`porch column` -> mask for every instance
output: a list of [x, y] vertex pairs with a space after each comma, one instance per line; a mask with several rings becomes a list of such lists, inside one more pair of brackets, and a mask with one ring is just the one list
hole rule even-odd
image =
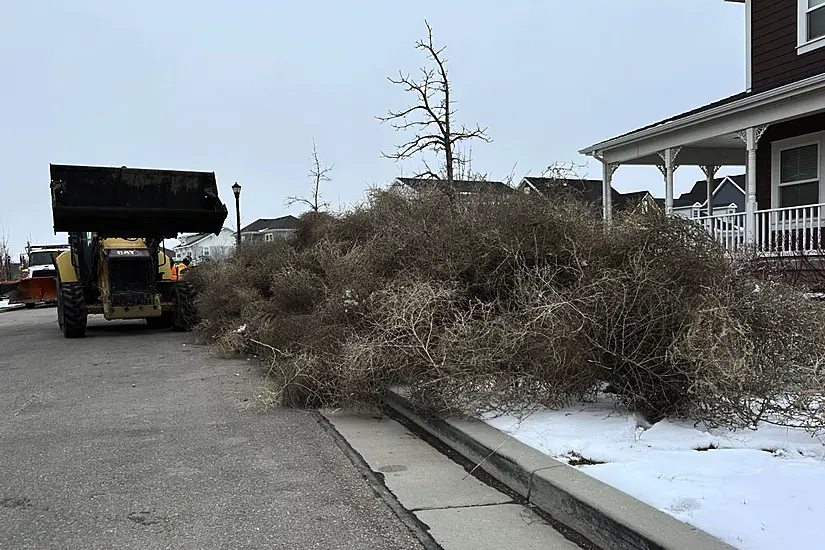
[[708, 165], [700, 167], [702, 170], [706, 177], [707, 185], [707, 214], [709, 217], [713, 215], [712, 194], [713, 190], [712, 188], [714, 179], [716, 174], [721, 167], [717, 165]]
[[603, 170], [603, 187], [602, 191], [603, 213], [603, 218], [609, 226], [612, 221], [612, 179], [613, 175], [620, 165], [615, 163], [607, 163], [602, 160]]
[[676, 158], [682, 147], [676, 147], [667, 149], [658, 153], [664, 162], [664, 165], [657, 165], [659, 169], [662, 173], [665, 179], [665, 210], [667, 217], [673, 214], [674, 186], [674, 173], [678, 166], [676, 162]]
[[761, 125], [763, 126], [750, 127], [743, 131], [738, 132], [739, 138], [746, 144], [747, 152], [746, 180], [747, 184], [746, 195], [746, 219], [745, 223], [746, 229], [745, 239], [747, 244], [751, 244], [755, 243], [758, 228], [756, 226], [756, 212], [757, 208], [756, 199], [756, 155], [758, 143], [768, 125]]

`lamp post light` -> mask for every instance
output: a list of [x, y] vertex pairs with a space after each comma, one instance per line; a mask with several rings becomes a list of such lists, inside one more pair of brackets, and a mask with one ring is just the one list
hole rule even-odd
[[237, 250], [240, 251], [241, 241], [241, 227], [240, 206], [239, 199], [241, 187], [236, 181], [232, 187], [233, 193], [235, 197], [236, 209], [236, 218], [237, 228], [236, 232]]

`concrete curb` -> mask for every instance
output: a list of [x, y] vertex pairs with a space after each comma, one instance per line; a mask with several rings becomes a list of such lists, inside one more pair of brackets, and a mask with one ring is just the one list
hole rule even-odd
[[423, 413], [396, 390], [388, 392], [383, 401], [389, 408], [418, 426], [562, 524], [578, 533], [600, 548], [607, 550], [732, 550], [733, 547], [703, 531], [678, 520], [570, 466], [525, 445], [481, 421], [446, 419]]

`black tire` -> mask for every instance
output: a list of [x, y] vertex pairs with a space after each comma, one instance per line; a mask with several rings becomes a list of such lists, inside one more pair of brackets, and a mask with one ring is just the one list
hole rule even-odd
[[190, 331], [198, 324], [199, 320], [195, 303], [195, 288], [190, 282], [178, 280], [175, 285], [175, 295], [176, 307], [173, 328], [176, 331]]
[[75, 283], [58, 284], [58, 323], [65, 338], [80, 338], [85, 336], [87, 321], [87, 316], [85, 300], [82, 287]]
[[153, 329], [166, 329], [170, 328], [174, 325], [175, 319], [175, 314], [172, 312], [164, 312], [158, 317], [150, 317], [146, 318], [146, 322], [149, 327]]
[[34, 303], [26, 303], [24, 304], [26, 309], [34, 309], [36, 306], [36, 304]]

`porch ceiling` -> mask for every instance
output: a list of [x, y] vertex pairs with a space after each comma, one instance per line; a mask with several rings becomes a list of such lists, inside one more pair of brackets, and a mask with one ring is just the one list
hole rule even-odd
[[[747, 162], [747, 152], [744, 142], [735, 134], [720, 136], [682, 147], [676, 159], [676, 164], [682, 166], [703, 166], [710, 165], [733, 166], [744, 166]], [[663, 165], [663, 160], [657, 152], [653, 153], [620, 162], [625, 165]]]
[[669, 148], [682, 147], [676, 161], [680, 165], [746, 165], [746, 150], [744, 142], [736, 134], [748, 128], [787, 121], [825, 111], [825, 73], [802, 81], [757, 94], [742, 94], [714, 103], [667, 120], [597, 144], [580, 151], [581, 154], [594, 156], [608, 163], [627, 164], [656, 165], [663, 163], [658, 153]]

